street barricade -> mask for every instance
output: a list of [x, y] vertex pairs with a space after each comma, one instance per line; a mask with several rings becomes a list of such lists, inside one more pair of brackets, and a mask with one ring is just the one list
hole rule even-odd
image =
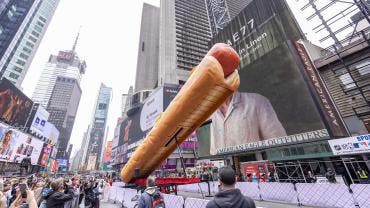
[[364, 208], [370, 207], [370, 184], [351, 184], [350, 187], [352, 189], [354, 198], [356, 203], [358, 203], [359, 207]]
[[183, 208], [184, 200], [185, 199], [181, 196], [174, 195], [168, 194], [163, 194], [163, 196], [166, 207], [177, 208]]
[[237, 182], [236, 184], [236, 188], [240, 189], [241, 193], [245, 196], [247, 196], [253, 199], [257, 200], [261, 200], [260, 197], [260, 192], [259, 187], [258, 185], [260, 184], [253, 182]]
[[290, 183], [282, 183], [273, 182], [269, 183], [259, 183], [261, 199], [267, 201], [276, 201], [292, 203], [298, 203], [297, 197], [297, 193], [294, 189], [294, 185]]
[[353, 198], [350, 193], [347, 186], [344, 184], [335, 184], [303, 183], [297, 183], [296, 186], [300, 203], [305, 206], [311, 206], [330, 207], [353, 208], [355, 207], [355, 204]]
[[115, 202], [122, 203], [124, 200], [125, 192], [126, 190], [124, 188], [116, 187], [116, 191]]
[[[184, 208], [205, 208], [207, 204], [209, 201], [209, 200], [193, 198], [186, 198], [185, 203], [185, 204]], [[167, 207], [167, 204], [166, 205]]]
[[115, 202], [117, 193], [117, 188], [116, 186], [112, 186], [109, 191], [108, 194], [108, 201], [113, 202]]

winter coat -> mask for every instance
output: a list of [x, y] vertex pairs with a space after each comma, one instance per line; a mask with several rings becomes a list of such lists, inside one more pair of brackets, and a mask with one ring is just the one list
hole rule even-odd
[[158, 191], [155, 187], [148, 187], [141, 195], [139, 200], [139, 204], [138, 208], [151, 208], [152, 206], [152, 200], [151, 196], [152, 197], [154, 193]]
[[248, 197], [243, 196], [239, 189], [230, 189], [232, 190], [221, 191], [216, 194], [213, 200], [209, 201], [205, 208], [256, 208], [254, 201]]
[[64, 208], [64, 203], [68, 201], [73, 199], [74, 194], [72, 190], [68, 190], [68, 192], [66, 193], [61, 192], [53, 191], [47, 196], [45, 197], [46, 201], [46, 207], [49, 208]]

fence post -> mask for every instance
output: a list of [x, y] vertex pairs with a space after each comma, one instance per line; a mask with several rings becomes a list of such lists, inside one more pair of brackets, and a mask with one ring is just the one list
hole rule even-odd
[[297, 198], [298, 206], [302, 206], [302, 205], [299, 198], [299, 194], [297, 190], [296, 183], [293, 183], [294, 191], [296, 191], [297, 195]]
[[360, 208], [360, 206], [353, 193], [353, 191], [350, 186], [351, 185], [347, 185], [346, 183], [346, 185], [348, 188], [348, 190], [351, 195], [353, 199], [354, 204], [356, 208]]
[[260, 183], [258, 182], [257, 181], [258, 185], [259, 195], [259, 200], [262, 201], [263, 201], [261, 193]]

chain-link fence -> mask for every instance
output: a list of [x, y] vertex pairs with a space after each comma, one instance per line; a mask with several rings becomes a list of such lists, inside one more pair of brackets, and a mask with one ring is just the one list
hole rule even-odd
[[[243, 195], [248, 196], [255, 200], [266, 201], [271, 201], [287, 203], [306, 206], [351, 208], [370, 208], [370, 184], [354, 184], [347, 186], [344, 184], [331, 184], [309, 183], [298, 183], [294, 184], [290, 183], [276, 183], [278, 182], [266, 183], [238, 182], [236, 188], [240, 189]], [[199, 193], [208, 193], [208, 183], [201, 183], [199, 184], [190, 184], [179, 186], [178, 190], [188, 192], [199, 194], [199, 198], [184, 198], [181, 196], [167, 194], [163, 194], [166, 206], [176, 208], [188, 207], [191, 208], [205, 208], [209, 200], [199, 199], [202, 195]], [[121, 188], [113, 186], [109, 192], [108, 197], [110, 201], [122, 202], [121, 198], [122, 198], [126, 207], [134, 207], [136, 203], [125, 203], [134, 196], [138, 197], [136, 190], [125, 188]], [[218, 184], [217, 182], [212, 182], [209, 187], [212, 194], [216, 192]]]

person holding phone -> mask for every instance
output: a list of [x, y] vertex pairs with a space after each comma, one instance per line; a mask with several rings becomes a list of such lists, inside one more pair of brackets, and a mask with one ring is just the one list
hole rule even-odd
[[22, 182], [23, 183], [19, 183], [18, 187], [16, 189], [16, 198], [12, 204], [11, 204], [10, 208], [38, 208], [37, 203], [35, 199], [33, 191], [32, 192], [29, 188], [28, 190], [27, 184]]
[[46, 201], [46, 207], [60, 208], [64, 208], [64, 203], [73, 199], [74, 193], [72, 189], [71, 188], [71, 184], [69, 183], [64, 183], [64, 179], [62, 178], [58, 178], [51, 183], [52, 192], [47, 196], [45, 197]]

